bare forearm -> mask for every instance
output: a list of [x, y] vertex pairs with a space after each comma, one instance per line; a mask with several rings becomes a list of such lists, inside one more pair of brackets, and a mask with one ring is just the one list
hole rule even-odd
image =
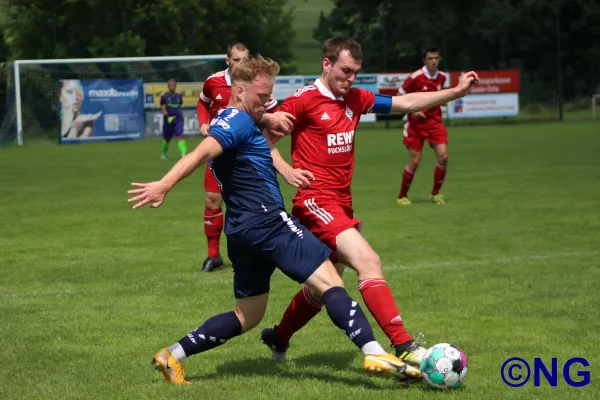
[[267, 130], [263, 130], [263, 134], [271, 150], [271, 155], [273, 162], [273, 164], [277, 172], [283, 176], [284, 176], [285, 172], [293, 168], [283, 159], [283, 158], [278, 150], [275, 146], [275, 144], [280, 138], [276, 136], [268, 134]]
[[172, 168], [162, 179], [163, 183], [167, 184], [171, 189], [180, 181], [188, 176], [200, 166], [213, 159], [222, 153], [222, 149], [218, 142], [212, 138], [206, 139], [190, 153], [178, 161]]
[[420, 92], [410, 93], [400, 96], [394, 96], [392, 99], [392, 111], [398, 112], [413, 113], [431, 108], [443, 104], [461, 97], [463, 95], [455, 88], [451, 88], [433, 92]]
[[283, 176], [285, 176], [286, 172], [292, 169], [293, 169], [291, 165], [286, 162], [281, 155], [277, 148], [272, 148], [271, 153], [272, 158], [273, 160], [273, 164], [278, 173], [282, 175]]
[[170, 188], [174, 187], [177, 183], [191, 174], [196, 169], [208, 161], [208, 155], [199, 153], [195, 151], [178, 161], [172, 168], [162, 179], [164, 183], [168, 184]]

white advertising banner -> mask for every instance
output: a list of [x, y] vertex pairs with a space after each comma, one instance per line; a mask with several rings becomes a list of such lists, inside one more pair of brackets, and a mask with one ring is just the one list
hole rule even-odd
[[275, 84], [273, 90], [274, 95], [278, 101], [282, 101], [293, 94], [295, 91], [304, 87], [304, 76], [277, 76], [275, 79]]
[[503, 116], [517, 116], [519, 113], [519, 97], [518, 93], [500, 93], [496, 94], [472, 94], [460, 99], [454, 101], [449, 104], [449, 118], [479, 118]]

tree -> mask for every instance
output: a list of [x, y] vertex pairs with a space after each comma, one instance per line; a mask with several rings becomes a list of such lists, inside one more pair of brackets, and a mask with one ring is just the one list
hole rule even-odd
[[66, 58], [181, 55], [217, 53], [222, 54], [229, 41], [242, 39], [253, 49], [273, 58], [289, 69], [289, 63], [292, 59], [292, 10], [285, 10], [286, 0], [163, 0], [159, 2], [141, 2], [133, 0], [67, 0], [60, 2], [52, 0], [8, 0], [7, 19], [4, 29], [4, 35], [9, 49], [15, 59]]
[[432, 0], [425, 2], [406, 0], [336, 0], [332, 12], [320, 20], [319, 26], [315, 31], [315, 38], [321, 41], [334, 34], [349, 35], [362, 43], [364, 55], [363, 69], [373, 72], [386, 70], [407, 71], [415, 69], [421, 62], [420, 48], [427, 43], [437, 44], [442, 50], [442, 68], [450, 70], [519, 68], [523, 74], [524, 89], [533, 101], [550, 98], [556, 89], [559, 60], [564, 72], [564, 93], [567, 98], [586, 95], [595, 90], [599, 82], [598, 71], [600, 67], [600, 25], [594, 22], [600, 20], [600, 4], [593, 0], [457, 0], [450, 2], [443, 0]]

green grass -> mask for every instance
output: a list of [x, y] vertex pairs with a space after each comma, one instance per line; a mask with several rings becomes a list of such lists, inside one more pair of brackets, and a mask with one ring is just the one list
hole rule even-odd
[[313, 33], [318, 24], [319, 16], [322, 10], [327, 15], [333, 8], [333, 3], [329, 0], [290, 0], [288, 4], [294, 8], [294, 28], [296, 32], [296, 36], [293, 48], [294, 50], [295, 64], [298, 74], [302, 74], [309, 75], [314, 74], [319, 75], [321, 71], [320, 57], [321, 51], [321, 43], [313, 38]]
[[[600, 124], [571, 122], [559, 124], [471, 127], [451, 127], [451, 159], [444, 193], [448, 204], [440, 207], [428, 202], [434, 159], [427, 151], [410, 193], [414, 205], [402, 208], [394, 202], [406, 156], [400, 131], [363, 127], [357, 137], [357, 161], [353, 188], [357, 215], [365, 221], [364, 234], [380, 256], [409, 331], [425, 333], [429, 344], [452, 342], [464, 349], [471, 363], [465, 389], [443, 394], [417, 386], [401, 390], [393, 379], [368, 377], [361, 370], [361, 356], [323, 312], [293, 339], [289, 364], [275, 365], [258, 339], [260, 329], [275, 324], [299, 286], [277, 272], [273, 278], [270, 306], [259, 328], [213, 351], [188, 359], [186, 372], [194, 384], [187, 387], [169, 386], [149, 365], [154, 351], [179, 339], [211, 315], [229, 310], [232, 305], [231, 267], [206, 275], [198, 272], [205, 253], [202, 219], [202, 173], [195, 174], [175, 189], [162, 209], [132, 211], [126, 201], [129, 182], [158, 179], [173, 163], [159, 161], [159, 141], [148, 141], [65, 146], [38, 146], [0, 150], [0, 357], [4, 366], [0, 379], [0, 399], [144, 399], [148, 398], [231, 399], [287, 398], [292, 399], [445, 398], [478, 399], [507, 398], [541, 399], [598, 398], [598, 343], [600, 339], [600, 214], [597, 209], [600, 196]], [[592, 385], [576, 390], [560, 380], [557, 388], [528, 386], [512, 390], [501, 382], [498, 371], [505, 358], [558, 357], [561, 365], [571, 356], [584, 356], [591, 362]], [[351, 295], [360, 300], [353, 271], [344, 276]], [[289, 201], [294, 191], [284, 186], [284, 195]], [[386, 338], [377, 327], [376, 336], [387, 346]]]

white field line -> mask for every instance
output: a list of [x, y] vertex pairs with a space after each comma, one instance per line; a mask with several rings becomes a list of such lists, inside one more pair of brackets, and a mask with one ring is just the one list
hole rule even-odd
[[[384, 271], [429, 269], [480, 266], [494, 264], [514, 264], [523, 262], [556, 259], [590, 257], [598, 256], [600, 251], [587, 251], [583, 252], [565, 252], [529, 255], [510, 257], [495, 258], [466, 261], [446, 261], [431, 263], [426, 263], [411, 265], [390, 265], [384, 266]], [[112, 286], [96, 288], [52, 289], [33, 291], [19, 291], [0, 294], [0, 297], [9, 298], [45, 296], [62, 296], [88, 294], [112, 292], [133, 291], [140, 289], [151, 290], [189, 286], [195, 286], [218, 285], [232, 284], [232, 279], [204, 280], [200, 278], [198, 281], [187, 283], [168, 283], [154, 286], [146, 284], [138, 284], [118, 286]]]
[[599, 255], [599, 251], [584, 251], [580, 252], [565, 252], [527, 255], [521, 256], [495, 258], [466, 261], [445, 261], [412, 265], [392, 265], [384, 266], [384, 271], [393, 270], [405, 270], [446, 268], [476, 266], [483, 266], [493, 264], [513, 264], [525, 262], [565, 258], [572, 258], [591, 257]]

